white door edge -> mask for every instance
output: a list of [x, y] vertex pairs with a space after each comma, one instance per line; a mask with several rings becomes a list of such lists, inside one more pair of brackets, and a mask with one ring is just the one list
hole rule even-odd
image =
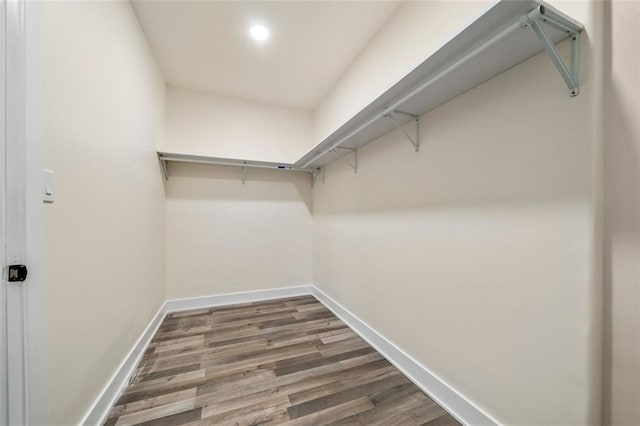
[[[46, 420], [46, 374], [44, 304], [44, 291], [42, 271], [44, 233], [43, 229], [42, 182], [42, 35], [41, 2], [25, 0], [0, 0], [0, 29], [0, 87], [0, 131], [0, 226], [2, 270], [2, 282], [0, 292], [0, 327], [3, 337], [0, 349], [0, 425], [44, 424]], [[26, 264], [30, 274], [24, 283], [8, 283], [7, 266], [11, 264]]]
[[[5, 150], [6, 146], [5, 113], [5, 63], [6, 1], [0, 1], [0, 35], [0, 256], [4, 267], [5, 252], [4, 248], [6, 239], [4, 234], [5, 222], [4, 208], [5, 204]], [[0, 424], [8, 424], [8, 418], [7, 373], [6, 311], [6, 290], [3, 277], [0, 289], [0, 404]]]
[[5, 0], [5, 69], [4, 82], [5, 98], [4, 184], [4, 234], [5, 240], [3, 268], [3, 284], [5, 291], [6, 317], [7, 407], [8, 425], [27, 424], [26, 407], [25, 326], [24, 315], [25, 311], [24, 288], [26, 283], [11, 283], [7, 281], [7, 266], [13, 264], [26, 264], [26, 174], [25, 170], [26, 156], [26, 87], [25, 76], [26, 66], [25, 25], [26, 18], [25, 3], [19, 0]]

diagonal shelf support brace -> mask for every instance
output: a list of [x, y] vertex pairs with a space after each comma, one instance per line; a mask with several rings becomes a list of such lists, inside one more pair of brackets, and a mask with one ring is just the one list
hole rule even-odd
[[[573, 29], [564, 23], [550, 16], [546, 16], [545, 6], [540, 6], [526, 15], [522, 16], [520, 25], [524, 28], [531, 27], [549, 55], [552, 61], [558, 70], [570, 91], [570, 96], [574, 97], [579, 94], [579, 70], [580, 60], [579, 56], [580, 46], [580, 32]], [[571, 62], [570, 69], [567, 67], [548, 34], [541, 23], [541, 21], [546, 23], [569, 34], [571, 38]]]
[[163, 174], [164, 180], [167, 181], [169, 180], [168, 165], [168, 164], [167, 160], [166, 160], [161, 157], [159, 157], [159, 159], [161, 167]]
[[[397, 129], [399, 129], [414, 147], [415, 151], [419, 153], [420, 145], [420, 118], [418, 115], [398, 110], [388, 112], [384, 112], [381, 116], [388, 118], [393, 122]], [[409, 134], [401, 123], [397, 119], [393, 114], [399, 114], [409, 116], [415, 121], [416, 128], [416, 132], [415, 137]]]
[[336, 147], [332, 149], [329, 151], [333, 152], [338, 155], [342, 155], [336, 150], [340, 149], [342, 150], [351, 151], [354, 155], [354, 160], [355, 161], [351, 162], [350, 161], [345, 159], [341, 156], [344, 160], [354, 171], [357, 175], [358, 169], [358, 154], [357, 149], [353, 148], [340, 147]]
[[311, 178], [311, 187], [312, 189], [315, 185], [317, 181], [317, 180], [321, 173], [323, 174], [323, 168], [319, 168], [310, 171], [312, 177]]

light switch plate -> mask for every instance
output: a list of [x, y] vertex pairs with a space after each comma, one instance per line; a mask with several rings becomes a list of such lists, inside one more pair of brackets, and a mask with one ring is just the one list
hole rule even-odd
[[46, 203], [53, 203], [55, 200], [55, 174], [52, 170], [43, 169], [43, 201]]

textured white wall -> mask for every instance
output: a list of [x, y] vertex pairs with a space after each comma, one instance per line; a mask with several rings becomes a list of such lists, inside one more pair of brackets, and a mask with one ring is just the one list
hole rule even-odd
[[45, 2], [44, 7], [44, 166], [56, 172], [56, 202], [45, 206], [45, 279], [49, 373], [48, 378], [49, 424], [66, 425], [78, 423], [158, 309], [165, 296], [164, 258], [165, 254], [164, 191], [155, 151], [163, 136], [165, 86], [129, 2]]
[[167, 185], [167, 298], [178, 298], [311, 284], [311, 245], [312, 225], [310, 176], [306, 173], [294, 173], [275, 170], [248, 169], [245, 185], [241, 183], [241, 169], [232, 167], [214, 167], [202, 165], [174, 165], [171, 170], [171, 177]]
[[[418, 154], [398, 132], [391, 133], [360, 150], [358, 175], [340, 161], [326, 168], [326, 184], [314, 188], [314, 283], [503, 424], [595, 424], [600, 422], [600, 371], [601, 285], [594, 266], [598, 252], [598, 159], [599, 139], [597, 110], [600, 82], [596, 77], [599, 64], [595, 2], [566, 2], [558, 5], [587, 26], [583, 47], [582, 94], [573, 99], [546, 54], [541, 54], [423, 116], [422, 124], [423, 146]], [[409, 22], [437, 22], [442, 30], [452, 31], [452, 27], [440, 21], [450, 19], [453, 27], [478, 4], [431, 2], [427, 5], [403, 4], [396, 14]], [[377, 80], [377, 67], [355, 65], [329, 98], [360, 101], [364, 92], [348, 82]], [[384, 48], [374, 42], [361, 56], [367, 63], [393, 63], [398, 46], [390, 42]], [[352, 108], [339, 100], [336, 110], [327, 103], [325, 117], [340, 117]], [[397, 43], [418, 44], [414, 37], [398, 37]], [[566, 55], [568, 44], [560, 46]]]
[[311, 147], [311, 113], [305, 110], [286, 108], [198, 91], [175, 88], [170, 86], [167, 92], [167, 134], [163, 149], [170, 152], [174, 152], [254, 160], [281, 162], [293, 162]]

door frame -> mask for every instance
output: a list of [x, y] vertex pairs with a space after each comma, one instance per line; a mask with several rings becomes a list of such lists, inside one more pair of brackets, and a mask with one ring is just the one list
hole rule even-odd
[[26, 408], [26, 372], [24, 342], [25, 331], [24, 310], [24, 287], [29, 283], [11, 283], [7, 281], [7, 266], [11, 264], [26, 264], [26, 174], [24, 168], [25, 163], [26, 97], [26, 81], [22, 72], [26, 70], [25, 56], [26, 52], [24, 33], [25, 13], [23, 4], [10, 0], [3, 0], [2, 14], [3, 28], [2, 44], [3, 68], [3, 111], [2, 164], [2, 187], [1, 191], [2, 209], [2, 231], [3, 253], [2, 264], [3, 320], [3, 374], [4, 411], [2, 421], [9, 425], [27, 423]]
[[6, 106], [5, 87], [6, 86], [5, 67], [6, 11], [7, 3], [3, 0], [0, 3], [0, 37], [0, 259], [2, 259], [2, 284], [0, 288], [0, 424], [8, 424], [8, 403], [7, 354], [6, 315], [6, 290], [4, 274], [5, 252], [5, 169], [6, 136], [5, 123], [5, 110]]
[[[0, 309], [3, 313], [1, 323], [3, 338], [0, 353], [0, 373], [5, 373], [0, 388], [0, 424], [46, 424], [46, 379], [47, 375], [46, 348], [45, 296], [43, 274], [44, 212], [42, 198], [43, 113], [42, 66], [42, 5], [40, 1], [18, 0], [1, 0], [0, 17], [3, 23], [0, 38], [0, 53], [3, 71], [0, 75], [2, 90], [0, 153], [0, 207], [2, 247], [0, 251], [2, 262], [2, 283]], [[26, 264], [29, 270], [28, 280], [21, 284], [7, 282], [7, 265], [14, 263]]]

